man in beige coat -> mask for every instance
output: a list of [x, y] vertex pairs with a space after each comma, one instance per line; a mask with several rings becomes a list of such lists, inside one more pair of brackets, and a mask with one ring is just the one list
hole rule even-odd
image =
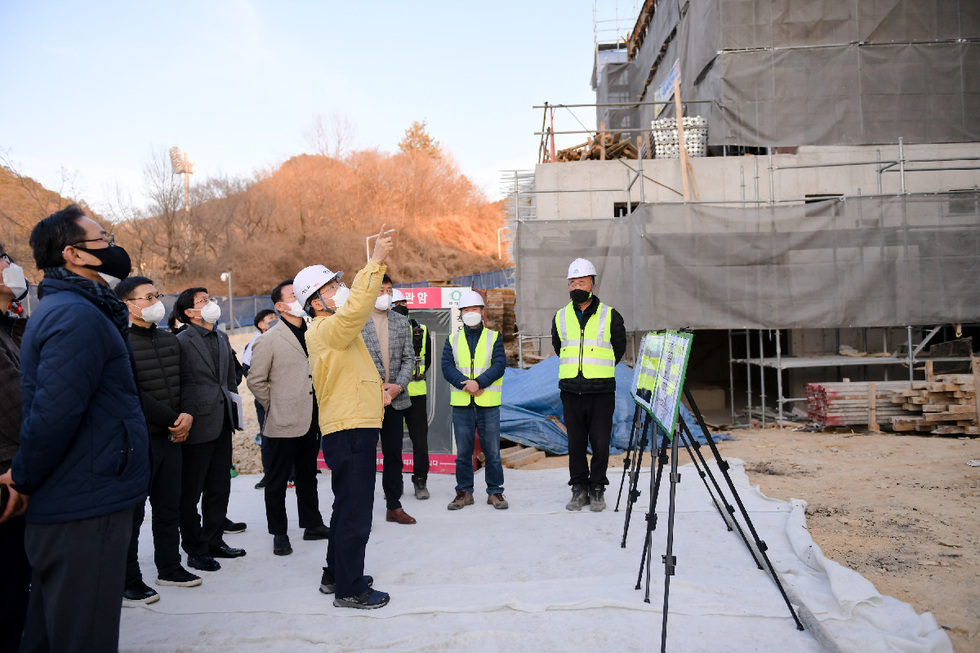
[[320, 436], [318, 416], [306, 348], [304, 311], [293, 294], [293, 279], [279, 283], [272, 293], [272, 301], [281, 318], [278, 323], [254, 341], [247, 385], [266, 413], [262, 430], [268, 450], [264, 492], [268, 531], [274, 538], [273, 549], [274, 555], [287, 555], [293, 552], [288, 535], [285, 499], [288, 481], [294, 469], [295, 489], [300, 527], [304, 529], [303, 540], [320, 540], [329, 537], [318, 504], [316, 460]]
[[381, 228], [372, 257], [354, 279], [350, 291], [340, 281], [341, 276], [320, 265], [303, 268], [293, 281], [296, 298], [313, 318], [306, 333], [309, 358], [318, 405], [324, 459], [330, 469], [334, 501], [330, 523], [331, 534], [320, 589], [325, 594], [335, 593], [334, 606], [367, 609], [384, 607], [389, 601], [389, 594], [372, 589], [373, 579], [363, 573], [366, 545], [370, 535], [376, 476], [376, 449], [385, 406], [390, 403], [390, 396], [383, 391], [381, 379], [361, 335], [374, 307], [386, 268], [383, 264], [393, 247], [392, 239]]

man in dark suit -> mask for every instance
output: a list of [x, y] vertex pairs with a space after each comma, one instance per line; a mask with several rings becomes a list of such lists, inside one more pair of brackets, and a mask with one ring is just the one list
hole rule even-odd
[[268, 463], [264, 464], [266, 485], [264, 491], [268, 531], [273, 537], [273, 551], [275, 555], [290, 555], [292, 549], [287, 533], [286, 492], [291, 470], [295, 469], [295, 489], [300, 527], [304, 528], [304, 540], [326, 540], [329, 532], [323, 521], [318, 502], [316, 460], [320, 442], [318, 415], [307, 353], [305, 311], [293, 294], [293, 279], [280, 282], [272, 292], [272, 300], [282, 319], [255, 341], [247, 383], [257, 403], [264, 408], [265, 420], [261, 427], [268, 452]]
[[396, 312], [390, 311], [393, 291], [392, 279], [385, 273], [372, 316], [362, 331], [362, 337], [381, 378], [384, 392], [385, 409], [380, 434], [383, 458], [382, 484], [386, 502], [386, 521], [402, 524], [415, 524], [417, 520], [405, 512], [401, 503], [403, 492], [402, 458], [403, 444], [403, 410], [411, 406], [411, 400], [407, 392], [407, 387], [411, 380], [415, 362], [411, 326], [408, 319]]
[[[183, 549], [188, 554], [188, 566], [205, 571], [216, 571], [221, 567], [214, 557], [234, 558], [246, 555], [245, 549], [229, 547], [223, 540], [230, 489], [230, 472], [232, 465], [232, 432], [238, 425], [236, 360], [227, 335], [215, 328], [220, 315], [220, 308], [203, 287], [185, 289], [178, 297], [172, 312], [188, 325], [177, 336], [181, 349], [181, 411], [193, 415], [193, 423], [187, 439], [182, 446], [182, 480], [180, 507], [180, 527]], [[202, 507], [199, 515], [197, 508], [199, 500]]]

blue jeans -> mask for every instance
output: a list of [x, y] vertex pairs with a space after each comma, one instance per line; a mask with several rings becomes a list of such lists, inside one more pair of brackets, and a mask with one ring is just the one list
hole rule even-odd
[[474, 488], [474, 476], [472, 459], [475, 443], [475, 435], [478, 433], [482, 450], [485, 456], [485, 477], [488, 495], [503, 492], [504, 477], [500, 453], [500, 436], [499, 407], [480, 407], [472, 404], [465, 407], [453, 406], [452, 411], [452, 420], [457, 450], [457, 457], [455, 462], [456, 490], [472, 493]]

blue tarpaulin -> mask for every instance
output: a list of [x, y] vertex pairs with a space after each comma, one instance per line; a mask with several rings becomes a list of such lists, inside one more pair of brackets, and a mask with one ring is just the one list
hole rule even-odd
[[[528, 369], [507, 368], [504, 377], [500, 422], [501, 436], [509, 441], [560, 455], [568, 454], [567, 435], [559, 423], [563, 423], [563, 410], [558, 387], [559, 358], [553, 355]], [[610, 451], [617, 454], [628, 449], [631, 428], [636, 405], [630, 393], [634, 370], [621, 362], [615, 370], [617, 390]], [[680, 404], [680, 415], [697, 441], [702, 443], [706, 441], [697, 422], [685, 406]], [[718, 433], [711, 436], [716, 441], [731, 439], [728, 435]], [[658, 427], [657, 447], [661, 438]]]

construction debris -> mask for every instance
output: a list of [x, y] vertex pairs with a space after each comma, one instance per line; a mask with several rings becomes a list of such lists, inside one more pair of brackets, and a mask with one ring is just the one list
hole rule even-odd
[[543, 459], [546, 457], [546, 453], [533, 447], [525, 447], [521, 445], [515, 445], [501, 450], [501, 460], [504, 467], [514, 469], [521, 468]]
[[622, 139], [621, 131], [612, 134], [600, 132], [595, 138], [589, 138], [585, 143], [558, 151], [555, 156], [555, 162], [570, 162], [587, 160], [634, 159], [638, 158], [639, 147], [629, 139]]

